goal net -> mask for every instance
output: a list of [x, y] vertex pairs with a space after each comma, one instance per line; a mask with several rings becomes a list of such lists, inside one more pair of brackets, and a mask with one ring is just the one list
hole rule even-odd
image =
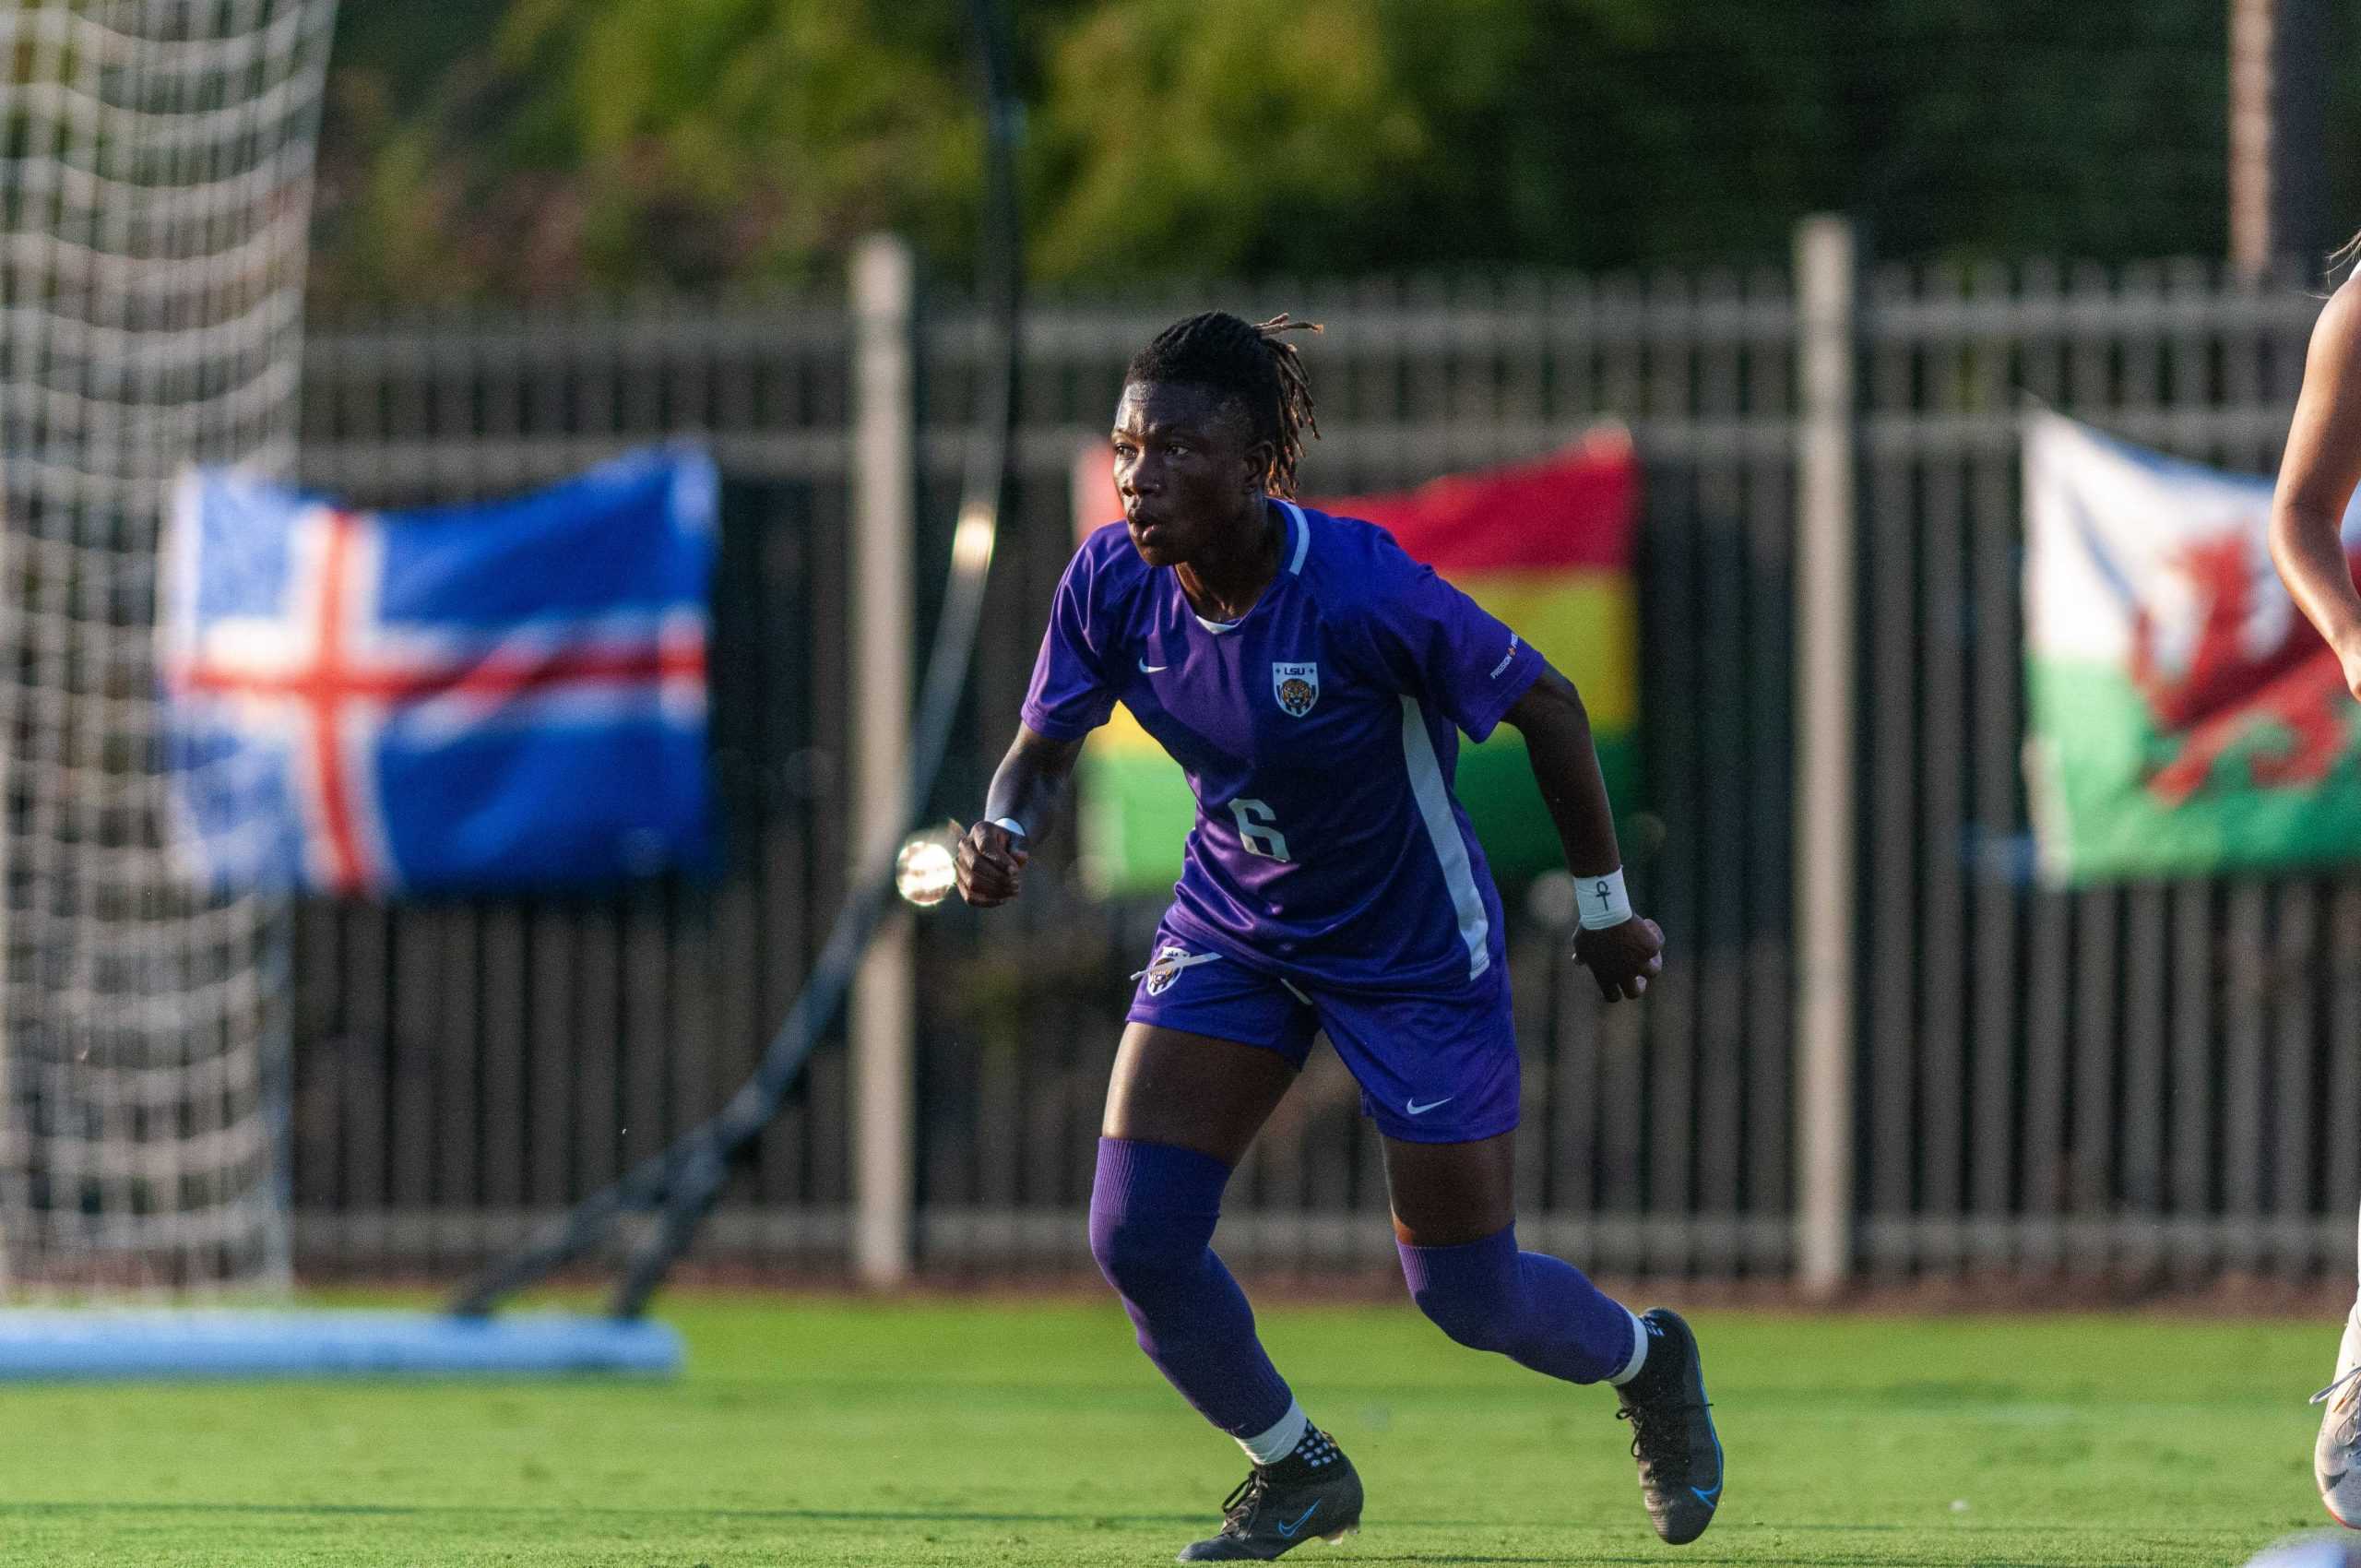
[[291, 469], [313, 148], [335, 0], [0, 0], [0, 1290], [11, 1294], [271, 1286], [288, 1270], [281, 1151], [286, 1109], [286, 913], [270, 901], [192, 889], [170, 852], [153, 649], [159, 526], [175, 474], [184, 464], [241, 462], [277, 475]]

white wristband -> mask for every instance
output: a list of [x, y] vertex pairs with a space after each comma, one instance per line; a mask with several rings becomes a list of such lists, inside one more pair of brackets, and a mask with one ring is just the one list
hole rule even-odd
[[1619, 868], [1603, 876], [1582, 876], [1575, 879], [1580, 924], [1584, 929], [1597, 930], [1619, 925], [1631, 920], [1633, 914], [1626, 888], [1623, 871]]
[[1014, 837], [1021, 839], [1028, 837], [1022, 824], [1013, 817], [1003, 817], [991, 820], [991, 825], [1001, 826]]

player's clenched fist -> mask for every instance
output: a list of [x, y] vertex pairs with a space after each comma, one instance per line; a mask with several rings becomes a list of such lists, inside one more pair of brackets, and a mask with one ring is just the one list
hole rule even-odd
[[1664, 936], [1655, 921], [1636, 916], [1612, 927], [1580, 930], [1573, 943], [1573, 957], [1591, 971], [1607, 1002], [1639, 998], [1646, 992], [1648, 981], [1662, 970]]
[[996, 822], [978, 822], [962, 837], [955, 859], [957, 886], [967, 904], [980, 908], [995, 907], [1014, 898], [1021, 890], [1022, 871], [1029, 857], [1022, 838]]

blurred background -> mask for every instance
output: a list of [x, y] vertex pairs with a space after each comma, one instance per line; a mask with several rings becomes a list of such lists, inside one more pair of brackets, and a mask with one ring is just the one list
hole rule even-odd
[[[1797, 217], [1840, 210], [1874, 228], [1880, 255], [1911, 262], [2222, 258], [2232, 243], [2233, 30], [2260, 28], [2278, 41], [2264, 91], [2296, 135], [2283, 173], [2305, 186], [2280, 243], [2304, 255], [2341, 242], [2361, 126], [2345, 8], [2186, 0], [2058, 8], [2027, 1], [1806, 0], [1773, 7], [1710, 0], [1248, 0], [1205, 7], [1162, 0], [1014, 6], [1030, 277], [1096, 295], [1151, 283], [1212, 292], [1235, 280], [1786, 266]], [[312, 297], [322, 311], [384, 303], [570, 302], [629, 288], [838, 287], [847, 245], [875, 229], [906, 233], [943, 278], [971, 277], [982, 158], [965, 19], [959, 6], [579, 0], [453, 0], [344, 7], [330, 65]]]
[[[930, 815], [970, 820], [1013, 727], [1050, 590], [1074, 544], [1075, 455], [1102, 437], [1126, 358], [1170, 318], [1208, 307], [1324, 322], [1305, 351], [1322, 429], [1302, 467], [1308, 495], [1361, 494], [1550, 454], [1604, 423], [1628, 429], [1638, 462], [1634, 776], [1620, 807], [1636, 898], [1667, 931], [1672, 958], [1643, 1005], [1606, 1012], [1565, 961], [1569, 901], [1546, 872], [1504, 886], [1525, 1066], [1524, 1235], [1603, 1274], [1813, 1287], [1925, 1280], [2135, 1289], [2248, 1277], [2342, 1289], [2361, 1183], [2361, 887], [2336, 862], [2053, 886], [2038, 876], [2021, 757], [2027, 739], [2021, 421], [2030, 399], [2174, 455], [2258, 474], [2275, 464], [2332, 250], [2361, 222], [2361, 91], [2351, 9], [2318, 0], [1801, 0], [1045, 1], [1014, 8], [1026, 304], [1014, 471], [974, 670]], [[298, 379], [286, 383], [285, 472], [358, 508], [503, 497], [661, 438], [702, 442], [721, 477], [709, 721], [718, 866], [603, 892], [298, 902], [267, 997], [283, 1009], [284, 1075], [269, 1077], [289, 1267], [301, 1278], [457, 1277], [707, 1117], [735, 1089], [803, 983], [857, 857], [872, 688], [856, 535], [903, 479], [913, 663], [931, 634], [991, 351], [977, 277], [986, 145], [962, 9], [848, 0], [347, 0], [326, 40]], [[853, 1017], [832, 1030], [688, 1258], [706, 1277], [789, 1281], [1076, 1277], [1105, 1072], [1163, 898], [1102, 891], [1067, 821], [1011, 909], [903, 911]], [[1390, 1269], [1379, 1150], [1343, 1067], [1320, 1052], [1232, 1188], [1224, 1252], [1264, 1275]]]

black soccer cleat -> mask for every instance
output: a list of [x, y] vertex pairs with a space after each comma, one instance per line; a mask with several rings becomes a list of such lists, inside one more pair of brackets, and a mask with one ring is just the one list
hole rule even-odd
[[1364, 1491], [1354, 1467], [1324, 1432], [1311, 1427], [1294, 1451], [1273, 1464], [1256, 1466], [1224, 1503], [1224, 1522], [1217, 1535], [1191, 1544], [1177, 1555], [1177, 1562], [1270, 1561], [1315, 1538], [1336, 1543], [1358, 1530]]
[[1676, 1313], [1659, 1307], [1640, 1319], [1650, 1336], [1647, 1357], [1640, 1374], [1616, 1391], [1621, 1407], [1618, 1417], [1632, 1423], [1632, 1444], [1644, 1505], [1657, 1533], [1667, 1544], [1684, 1545], [1702, 1536], [1714, 1515], [1723, 1491], [1723, 1455], [1712, 1420], [1702, 1373], [1702, 1360], [1692, 1331]]

